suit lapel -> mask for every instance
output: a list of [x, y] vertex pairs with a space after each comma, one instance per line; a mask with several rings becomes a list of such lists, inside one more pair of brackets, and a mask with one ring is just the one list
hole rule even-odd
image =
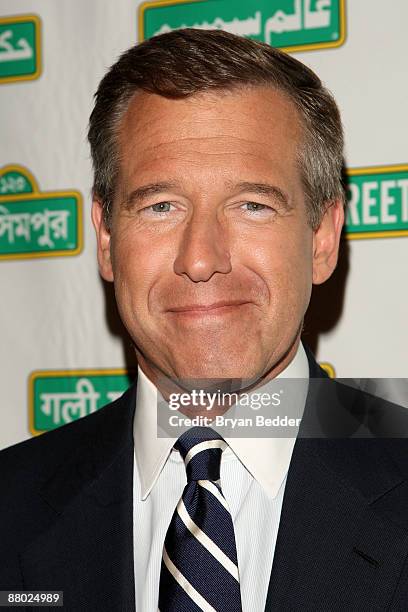
[[120, 610], [134, 612], [133, 515], [133, 470], [134, 452], [132, 423], [135, 405], [135, 384], [121, 399], [97, 412], [91, 418], [76, 422], [77, 435], [73, 432], [73, 445], [78, 444], [64, 460], [53, 476], [44, 483], [39, 493], [44, 503], [53, 510], [53, 519], [49, 521], [49, 512], [43, 514], [48, 517], [44, 524], [39, 524], [39, 534], [29, 546], [19, 555], [25, 588], [49, 590], [56, 589], [64, 591], [64, 605], [69, 611], [84, 610]]
[[[309, 394], [305, 410], [305, 425], [317, 424], [325, 432], [326, 438], [298, 437], [294, 449], [287, 480], [265, 612], [285, 610], [388, 610], [408, 552], [408, 526], [399, 520], [393, 496], [404, 481], [399, 469], [387, 451], [385, 441], [374, 439], [364, 430], [364, 411], [359, 408], [355, 392], [337, 388], [337, 384], [329, 381], [324, 387], [324, 407], [333, 417], [325, 421], [320, 412], [322, 398], [313, 393]], [[311, 377], [324, 376], [314, 361], [311, 365]], [[349, 439], [358, 428], [366, 437]], [[330, 428], [338, 434], [330, 437]], [[339, 420], [342, 413], [344, 420], [343, 426]]]

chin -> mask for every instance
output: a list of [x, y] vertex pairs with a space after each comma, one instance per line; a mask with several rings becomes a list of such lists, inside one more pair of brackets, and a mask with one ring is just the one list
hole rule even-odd
[[[208, 358], [200, 363], [195, 362], [192, 360], [186, 360], [185, 362], [177, 364], [177, 372], [178, 378], [189, 379], [213, 379], [217, 380], [236, 379], [246, 379], [255, 377], [257, 372], [261, 371], [261, 367], [256, 371], [254, 367], [254, 359], [243, 365], [242, 361], [233, 364], [230, 359], [226, 364], [226, 359], [216, 359]], [[248, 363], [251, 363], [252, 367], [248, 368]]]

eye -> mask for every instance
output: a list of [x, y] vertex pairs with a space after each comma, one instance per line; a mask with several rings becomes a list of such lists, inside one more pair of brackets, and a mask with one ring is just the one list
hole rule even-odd
[[264, 213], [268, 214], [269, 213], [275, 212], [273, 208], [267, 205], [259, 203], [253, 202], [245, 202], [242, 206], [246, 212], [248, 212], [252, 214], [260, 213]]
[[164, 213], [169, 212], [170, 210], [171, 204], [168, 202], [161, 202], [156, 204], [155, 204], [148, 207], [149, 210], [150, 208], [153, 212]]
[[178, 201], [174, 202], [164, 200], [163, 201], [148, 205], [138, 211], [141, 220], [148, 223], [159, 223], [163, 225], [178, 223], [185, 217], [185, 211]]

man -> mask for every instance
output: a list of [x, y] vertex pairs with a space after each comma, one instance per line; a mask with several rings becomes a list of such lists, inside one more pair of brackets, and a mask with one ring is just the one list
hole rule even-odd
[[[384, 403], [328, 380], [299, 340], [312, 286], [328, 279], [336, 266], [344, 215], [341, 177], [343, 142], [340, 118], [335, 102], [316, 75], [295, 59], [268, 46], [218, 31], [182, 30], [153, 38], [127, 51], [101, 81], [90, 123], [89, 134], [95, 174], [92, 218], [96, 230], [100, 273], [106, 281], [113, 281], [120, 315], [133, 341], [139, 366], [136, 382], [121, 399], [90, 416], [0, 453], [1, 504], [0, 585], [2, 589], [63, 590], [66, 610], [245, 610], [408, 610], [407, 446], [404, 440], [372, 438], [384, 432]], [[182, 389], [185, 380], [248, 381], [248, 390], [264, 388], [277, 378], [324, 380], [324, 392], [310, 384], [308, 393], [295, 400], [303, 417], [301, 436], [222, 439], [215, 429], [191, 429], [178, 438], [157, 436], [157, 392], [169, 399], [168, 388]], [[406, 429], [406, 417], [396, 410], [390, 437]], [[183, 414], [195, 414], [189, 404]]]

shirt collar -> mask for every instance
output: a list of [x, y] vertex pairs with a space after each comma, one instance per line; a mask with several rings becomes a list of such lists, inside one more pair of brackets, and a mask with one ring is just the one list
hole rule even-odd
[[[156, 387], [144, 373], [139, 365], [137, 383], [136, 406], [133, 427], [136, 460], [141, 483], [141, 494], [143, 501], [147, 497], [155, 484], [167, 460], [177, 438], [157, 437], [157, 413], [156, 409], [158, 391]], [[234, 438], [225, 438], [231, 450], [227, 449], [223, 453], [233, 452], [244, 466], [259, 483], [270, 497], [275, 498], [287, 473], [296, 438], [278, 438], [274, 437], [260, 438]], [[301, 378], [305, 380], [309, 378], [309, 369], [307, 357], [303, 346], [300, 342], [297, 352], [293, 360], [277, 378]], [[298, 398], [301, 404], [299, 413], [302, 414], [305, 405], [308, 385], [304, 384]]]

